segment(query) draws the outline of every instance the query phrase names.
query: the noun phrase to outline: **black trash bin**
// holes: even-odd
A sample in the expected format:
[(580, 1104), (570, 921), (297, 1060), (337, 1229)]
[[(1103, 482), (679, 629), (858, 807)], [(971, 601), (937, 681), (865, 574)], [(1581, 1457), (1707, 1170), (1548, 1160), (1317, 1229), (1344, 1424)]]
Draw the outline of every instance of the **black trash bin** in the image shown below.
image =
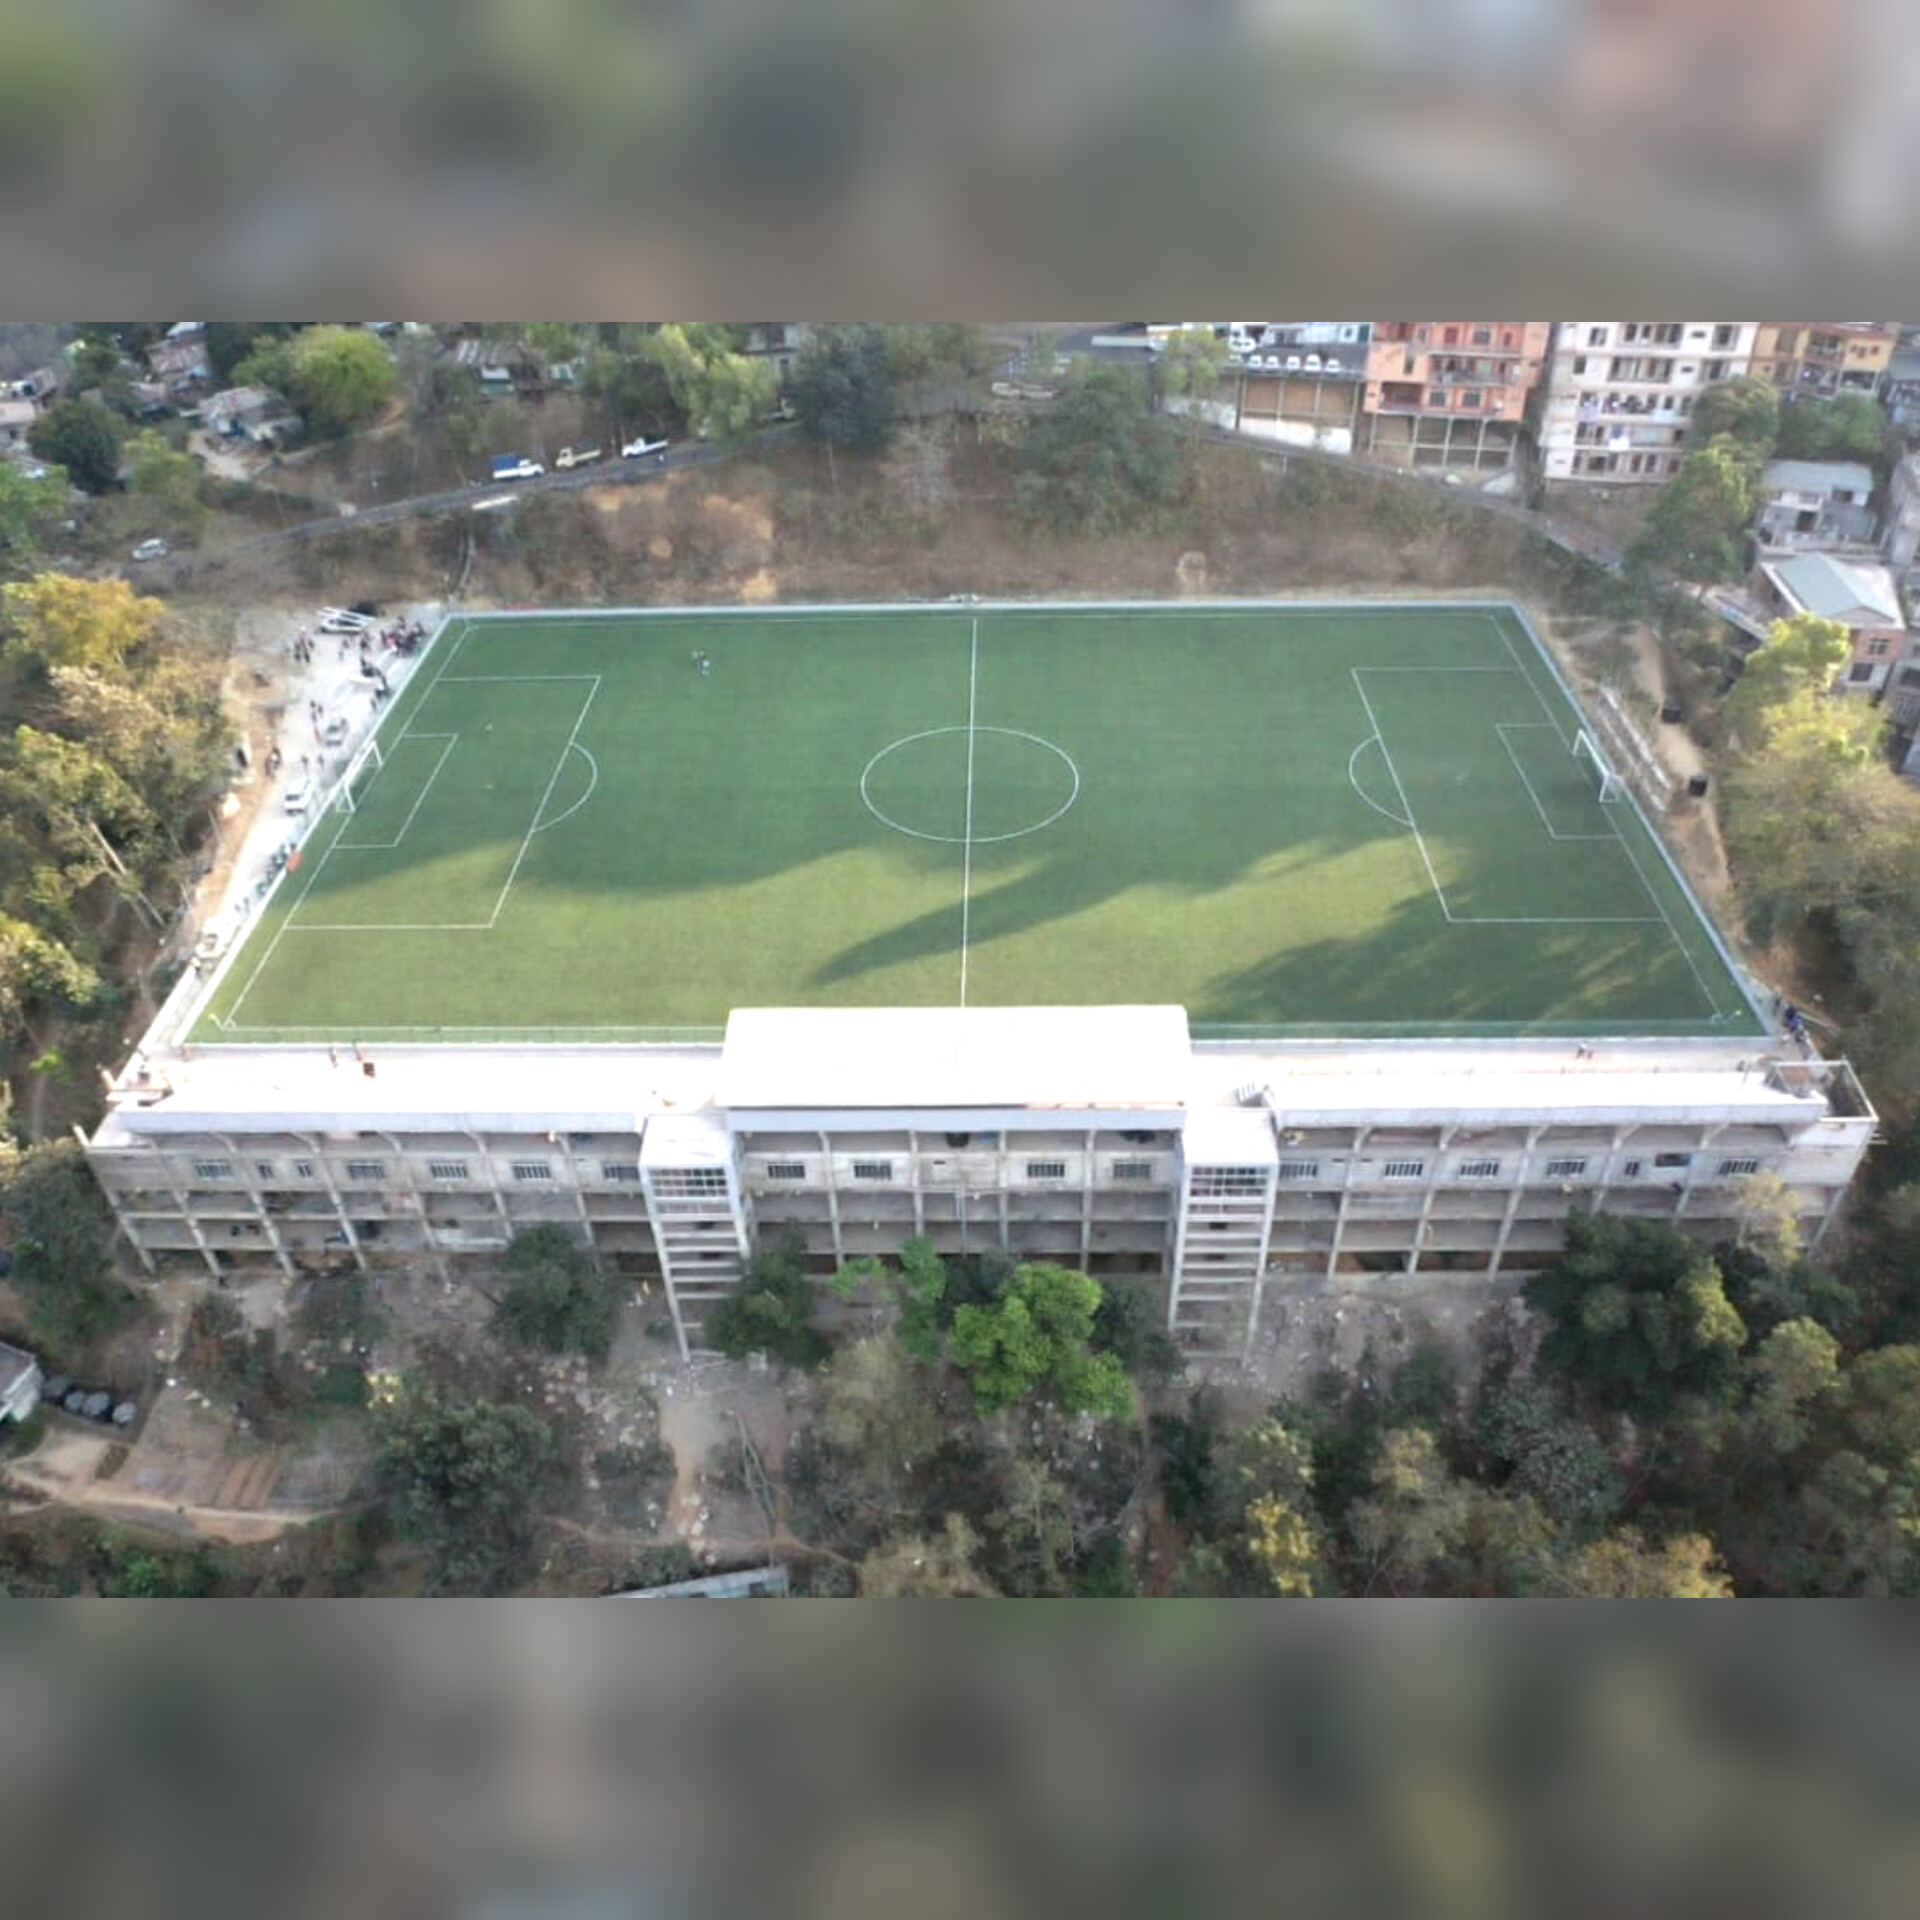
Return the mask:
[(1705, 796), (1709, 789), (1709, 776), (1703, 773), (1697, 773), (1689, 777), (1687, 787), (1689, 794), (1696, 798)]

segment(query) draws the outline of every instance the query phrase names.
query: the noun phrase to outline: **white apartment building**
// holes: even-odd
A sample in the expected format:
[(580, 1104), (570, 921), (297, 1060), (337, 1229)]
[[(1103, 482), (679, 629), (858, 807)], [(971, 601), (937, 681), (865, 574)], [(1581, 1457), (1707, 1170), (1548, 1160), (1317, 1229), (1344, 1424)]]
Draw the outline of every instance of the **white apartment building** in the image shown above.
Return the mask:
[(1672, 1221), (1709, 1242), (1736, 1232), (1758, 1173), (1783, 1180), (1809, 1243), (1824, 1235), (1875, 1131), (1876, 1118), (1847, 1064), (1810, 1057), (1800, 1043), (1726, 1039), (1193, 1042), (1180, 1007), (736, 1010), (720, 1046), (380, 1047), (376, 1075), (320, 1046), (154, 1047), (134, 1056), (86, 1150), (128, 1245), (148, 1271), (312, 1273), (495, 1254), (524, 1226), (561, 1222), (617, 1268), (661, 1289), (682, 1352), (698, 1348), (705, 1315), (761, 1241), (796, 1232), (818, 1272), (924, 1233), (946, 1255), (993, 1248), (1163, 1288), (1167, 1326), (1195, 1352), (1248, 1352), (1270, 1301), (1309, 1279), (1522, 1274), (1550, 1261), (1576, 1208)]
[(1656, 485), (1670, 477), (1684, 453), (1694, 401), (1702, 388), (1749, 372), (1759, 323), (1558, 321), (1539, 419), (1539, 448), (1543, 477), (1550, 482)]

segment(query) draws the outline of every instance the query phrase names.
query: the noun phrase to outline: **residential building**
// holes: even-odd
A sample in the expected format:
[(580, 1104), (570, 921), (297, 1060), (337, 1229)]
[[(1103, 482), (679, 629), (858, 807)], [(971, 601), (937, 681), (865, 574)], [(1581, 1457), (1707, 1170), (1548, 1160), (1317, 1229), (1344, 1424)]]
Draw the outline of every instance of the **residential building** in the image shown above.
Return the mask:
[(1522, 441), (1528, 401), (1544, 370), (1552, 325), (1543, 321), (1372, 322), (1362, 406), (1364, 421), (1355, 449), (1365, 456), (1417, 466), (1505, 467)]
[(28, 434), (38, 410), (34, 401), (26, 398), (0, 398), (0, 449), (26, 446)]
[(176, 395), (187, 389), (208, 384), (211, 379), (211, 365), (206, 352), (204, 323), (184, 321), (173, 324), (165, 336), (147, 350), (147, 359), (154, 376)]
[(1861, 462), (1781, 459), (1766, 464), (1759, 487), (1761, 503), (1755, 526), (1756, 537), (1763, 550), (1872, 546), (1876, 523), (1871, 507), (1874, 479), (1872, 468)]
[(1549, 482), (1656, 485), (1670, 477), (1684, 455), (1693, 405), (1702, 388), (1748, 372), (1757, 323), (1559, 321), (1539, 419), (1538, 441), (1542, 475)]
[(1894, 425), (1910, 427), (1920, 422), (1920, 328), (1902, 327), (1900, 342), (1889, 361), (1882, 396)]
[(0, 1342), (0, 1421), (25, 1422), (38, 1407), (43, 1380), (42, 1371), (33, 1354)]
[(1252, 343), (1241, 351), (1221, 392), (1229, 404), (1225, 424), (1242, 433), (1287, 444), (1336, 452), (1353, 452), (1363, 415), (1367, 360), (1373, 323), (1362, 321), (1311, 321), (1287, 323), (1235, 323), (1235, 334)]
[(48, 365), (7, 383), (7, 397), (30, 400), (43, 407), (59, 396), (66, 384), (66, 370), (56, 365)]
[(201, 423), (209, 430), (233, 438), (243, 437), (259, 445), (270, 445), (299, 427), (299, 416), (278, 395), (261, 388), (241, 387), (223, 390), (207, 399), (199, 408)]
[(1903, 575), (1920, 565), (1920, 453), (1910, 453), (1895, 466), (1890, 480), (1883, 550), (1888, 563)]
[(1898, 589), (1890, 569), (1876, 562), (1846, 559), (1820, 551), (1761, 561), (1754, 575), (1755, 598), (1775, 617), (1794, 617), (1806, 612), (1839, 621), (1850, 630), (1854, 653), (1836, 683), (1836, 690), (1880, 694), (1907, 650), (1908, 634)]
[(1791, 395), (1833, 396), (1843, 391), (1879, 396), (1900, 342), (1901, 327), (1893, 323), (1757, 323), (1750, 371)]

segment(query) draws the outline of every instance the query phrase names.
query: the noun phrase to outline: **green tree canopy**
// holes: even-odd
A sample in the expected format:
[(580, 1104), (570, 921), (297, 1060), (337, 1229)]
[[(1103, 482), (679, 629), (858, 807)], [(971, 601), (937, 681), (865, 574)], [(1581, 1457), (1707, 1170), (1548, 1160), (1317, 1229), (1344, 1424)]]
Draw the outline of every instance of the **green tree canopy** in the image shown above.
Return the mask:
[(20, 467), (0, 462), (0, 583), (25, 573), (38, 558), (46, 538), (65, 510), (67, 491), (65, 480), (57, 472), (32, 480)]
[(152, 504), (164, 524), (188, 531), (196, 531), (206, 520), (207, 509), (201, 496), (202, 476), (198, 462), (189, 454), (172, 446), (159, 432), (149, 429), (137, 433), (127, 442), (126, 453), (132, 491)]
[(1669, 1413), (1684, 1394), (1730, 1395), (1748, 1333), (1730, 1302), (1717, 1264), (1675, 1228), (1664, 1222), (1575, 1213), (1566, 1224), (1566, 1249), (1557, 1263), (1526, 1281), (1525, 1298), (1549, 1323), (1538, 1356), (1545, 1369), (1562, 1374), (1596, 1405), (1651, 1417)]
[(29, 446), (42, 460), (61, 466), (73, 484), (90, 493), (102, 494), (117, 486), (120, 452), (120, 429), (114, 414), (97, 400), (84, 397), (59, 399), (37, 416), (28, 430)]
[(977, 1402), (983, 1412), (998, 1412), (1034, 1396), (1050, 1399), (1066, 1413), (1090, 1413), (1109, 1418), (1128, 1417), (1134, 1408), (1132, 1388), (1116, 1356), (1092, 1352), (1090, 1342), (1102, 1292), (1099, 1283), (1085, 1274), (1051, 1264), (1021, 1264), (992, 1306), (964, 1305), (955, 1310), (949, 1350), (954, 1364), (970, 1375)]
[(1883, 408), (1868, 395), (1848, 393), (1825, 400), (1809, 398), (1792, 399), (1781, 410), (1778, 452), (1787, 457), (1879, 461), (1885, 453), (1890, 422)]
[(11, 647), (47, 667), (117, 668), (128, 654), (152, 638), (166, 610), (160, 601), (138, 595), (124, 578), (89, 580), (49, 571), (0, 588), (0, 610)]
[(1686, 455), (1676, 473), (1657, 493), (1625, 553), (1629, 566), (1663, 570), (1693, 582), (1705, 583), (1735, 578), (1741, 570), (1742, 536), (1754, 510), (1758, 463), (1751, 449), (1725, 434)]
[(1730, 1599), (1734, 1592), (1711, 1539), (1699, 1534), (1680, 1534), (1652, 1544), (1635, 1528), (1622, 1528), (1588, 1547), (1569, 1564), (1568, 1577), (1572, 1592), (1579, 1597), (1615, 1599)]
[(34, 1334), (52, 1360), (71, 1364), (83, 1357), (89, 1347), (121, 1324), (133, 1308), (132, 1298), (113, 1276), (109, 1255), (111, 1228), (105, 1202), (77, 1143), (61, 1141), (34, 1147), (22, 1158), (0, 1202), (13, 1252), (13, 1279), (28, 1298)]
[(272, 376), (266, 384), (279, 386), (296, 402), (313, 430), (322, 434), (344, 433), (377, 417), (390, 400), (398, 382), (394, 362), (385, 345), (365, 328), (322, 324), (305, 330), (286, 343), (273, 343), (264, 357), (258, 348), (246, 364)]
[(1742, 376), (1708, 385), (1696, 399), (1690, 421), (1690, 439), (1695, 446), (1704, 446), (1725, 435), (1764, 458), (1772, 452), (1779, 430), (1781, 410), (1777, 391), (1770, 382), (1758, 376)]
[(699, 324), (669, 323), (644, 336), (642, 349), (660, 368), (672, 398), (694, 432), (725, 446), (749, 435), (771, 408), (778, 393), (778, 376), (771, 362), (748, 357), (733, 350), (730, 335), (721, 327)]
[(1057, 533), (1112, 534), (1136, 527), (1171, 502), (1179, 486), (1181, 458), (1177, 444), (1153, 415), (1145, 376), (1131, 368), (1099, 363), (1075, 368), (1056, 400), (1030, 422), (1020, 448), (1015, 484), (1016, 502), (1025, 519)]
[(514, 1343), (553, 1353), (577, 1352), (603, 1360), (611, 1348), (623, 1289), (564, 1228), (548, 1223), (521, 1231), (509, 1243), (503, 1261), (505, 1283), (494, 1309), (495, 1330)]
[(433, 1583), (442, 1590), (489, 1594), (511, 1584), (524, 1569), (536, 1504), (557, 1468), (558, 1451), (551, 1431), (525, 1407), (464, 1397), (416, 1379), (376, 1413), (375, 1481), (400, 1529), (425, 1545), (433, 1561)]
[(1773, 621), (1763, 644), (1750, 656), (1726, 706), (1729, 722), (1741, 737), (1757, 747), (1764, 743), (1768, 716), (1802, 693), (1826, 694), (1852, 653), (1852, 635), (1842, 622), (1810, 614)]
[(762, 1352), (786, 1365), (807, 1370), (820, 1366), (828, 1357), (830, 1344), (814, 1322), (815, 1295), (806, 1270), (804, 1246), (795, 1236), (770, 1246), (763, 1246), (749, 1258), (742, 1280), (708, 1315), (705, 1332), (708, 1342), (732, 1359)]
[(787, 379), (786, 392), (804, 432), (840, 452), (876, 452), (886, 445), (892, 429), (894, 409), (894, 374), (885, 336), (876, 324), (817, 328), (806, 340)]

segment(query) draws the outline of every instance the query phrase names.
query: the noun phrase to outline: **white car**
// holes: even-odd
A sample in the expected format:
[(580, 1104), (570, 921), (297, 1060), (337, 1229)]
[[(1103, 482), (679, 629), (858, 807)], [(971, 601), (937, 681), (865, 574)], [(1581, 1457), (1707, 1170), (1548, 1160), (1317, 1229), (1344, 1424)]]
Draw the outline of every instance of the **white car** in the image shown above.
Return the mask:
[(137, 562), (153, 561), (166, 557), (170, 550), (167, 542), (160, 538), (150, 538), (139, 543), (132, 549), (131, 558)]
[(665, 456), (670, 444), (666, 439), (651, 441), (641, 437), (621, 445), (621, 454), (623, 458), (638, 458), (653, 455)]
[(370, 631), (375, 623), (368, 617), (338, 608), (321, 608), (316, 630), (329, 634), (358, 634)]
[(312, 795), (309, 783), (302, 779), (289, 786), (284, 794), (282, 804), (285, 814), (296, 816), (305, 814), (311, 802)]

